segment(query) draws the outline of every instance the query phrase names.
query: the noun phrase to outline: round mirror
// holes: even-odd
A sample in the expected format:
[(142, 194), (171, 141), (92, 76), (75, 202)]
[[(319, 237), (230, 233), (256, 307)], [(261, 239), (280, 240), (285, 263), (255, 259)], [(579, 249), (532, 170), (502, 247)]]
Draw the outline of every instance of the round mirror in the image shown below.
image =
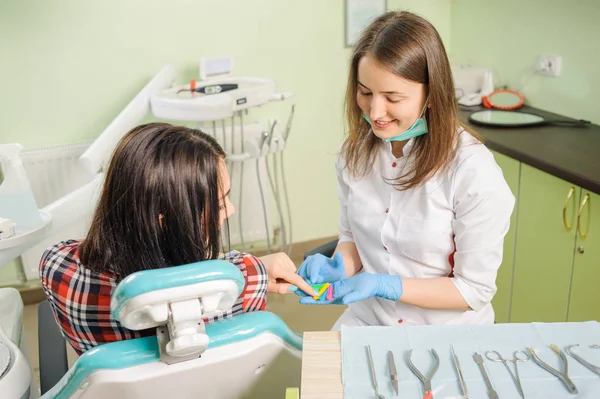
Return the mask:
[(469, 118), (470, 121), (478, 125), (500, 127), (517, 127), (534, 126), (543, 124), (547, 121), (543, 117), (533, 114), (521, 112), (493, 110), (485, 110), (472, 113)]
[(482, 98), (483, 104), (486, 108), (495, 108), (505, 110), (513, 110), (518, 108), (522, 106), (524, 102), (524, 96), (518, 92), (511, 90), (498, 90), (493, 92), (487, 96)]

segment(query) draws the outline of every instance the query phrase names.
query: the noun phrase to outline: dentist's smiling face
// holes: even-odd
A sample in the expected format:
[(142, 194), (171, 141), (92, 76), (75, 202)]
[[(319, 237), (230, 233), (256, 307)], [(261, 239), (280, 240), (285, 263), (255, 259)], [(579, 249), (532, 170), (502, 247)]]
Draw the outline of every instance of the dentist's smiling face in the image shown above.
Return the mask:
[(381, 139), (387, 139), (398, 135), (409, 129), (421, 115), (426, 97), (425, 86), (426, 85), (406, 79), (387, 70), (368, 53), (359, 61), (358, 68), (357, 101), (364, 114), (370, 118), (374, 134)]

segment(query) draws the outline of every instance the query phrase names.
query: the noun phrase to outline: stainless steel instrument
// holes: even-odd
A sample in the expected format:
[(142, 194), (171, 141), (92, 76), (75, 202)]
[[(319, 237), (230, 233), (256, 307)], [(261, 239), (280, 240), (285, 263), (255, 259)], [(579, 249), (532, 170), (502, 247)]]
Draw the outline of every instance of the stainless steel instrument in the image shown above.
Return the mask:
[(499, 397), (490, 379), (482, 357), (479, 353), (474, 353), (473, 356), (475, 361), (478, 365), (482, 373), (489, 392), (490, 399), (499, 399)]
[(563, 362), (563, 371), (562, 373), (555, 369), (551, 367), (540, 359), (533, 348), (531, 348), (532, 357), (535, 363), (541, 367), (548, 372), (552, 374), (561, 380), (567, 388), (570, 393), (579, 393), (575, 385), (569, 377), (568, 374), (568, 360), (565, 354), (555, 345), (551, 343), (550, 348), (560, 356)]
[(454, 362), (458, 375), (460, 384), (464, 399), (468, 399), (468, 393), (466, 384), (459, 361), (459, 360), (456, 354), (453, 346), (451, 344), (451, 350)]

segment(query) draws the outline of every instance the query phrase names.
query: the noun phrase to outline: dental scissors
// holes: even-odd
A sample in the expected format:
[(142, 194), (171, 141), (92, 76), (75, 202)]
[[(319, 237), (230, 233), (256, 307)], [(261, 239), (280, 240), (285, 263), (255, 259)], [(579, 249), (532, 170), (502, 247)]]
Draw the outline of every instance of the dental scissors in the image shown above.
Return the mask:
[(537, 364), (545, 370), (558, 378), (563, 382), (570, 393), (579, 393), (575, 385), (569, 377), (568, 374), (568, 360), (565, 354), (555, 345), (551, 343), (550, 348), (560, 356), (563, 362), (563, 371), (562, 373), (555, 369), (551, 367), (540, 359), (533, 348), (531, 348), (531, 354), (534, 361)]
[(408, 351), (408, 363), (409, 367), (414, 374), (422, 381), (424, 389), (424, 398), (433, 399), (433, 394), (431, 382), (433, 377), (437, 371), (439, 366), (439, 357), (434, 348), (430, 350), (434, 358), (434, 363), (426, 377), (416, 368), (411, 359), (412, 349)]
[[(522, 387), (518, 369), (518, 362), (525, 362), (530, 360), (531, 356), (526, 352), (522, 350), (518, 350), (513, 353), (513, 360), (503, 358), (501, 354), (497, 351), (493, 350), (491, 351), (486, 351), (485, 355), (487, 359), (493, 362), (499, 362), (503, 363), (509, 373), (515, 384), (520, 395), (523, 399), (525, 398)], [(509, 363), (513, 363), (515, 368), (515, 373), (512, 372), (508, 364)]]

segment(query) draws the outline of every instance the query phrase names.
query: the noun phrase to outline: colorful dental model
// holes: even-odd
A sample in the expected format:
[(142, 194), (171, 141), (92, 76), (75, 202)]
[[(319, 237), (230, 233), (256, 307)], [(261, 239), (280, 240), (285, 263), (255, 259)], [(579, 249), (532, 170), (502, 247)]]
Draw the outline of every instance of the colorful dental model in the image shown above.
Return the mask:
[[(315, 300), (320, 300), (318, 299), (328, 300), (328, 301), (333, 299), (333, 286), (329, 283), (323, 283), (325, 284), (321, 284), (311, 285), (311, 287), (318, 293), (312, 297)], [(325, 292), (326, 292), (326, 294), (324, 298), (323, 295)]]

